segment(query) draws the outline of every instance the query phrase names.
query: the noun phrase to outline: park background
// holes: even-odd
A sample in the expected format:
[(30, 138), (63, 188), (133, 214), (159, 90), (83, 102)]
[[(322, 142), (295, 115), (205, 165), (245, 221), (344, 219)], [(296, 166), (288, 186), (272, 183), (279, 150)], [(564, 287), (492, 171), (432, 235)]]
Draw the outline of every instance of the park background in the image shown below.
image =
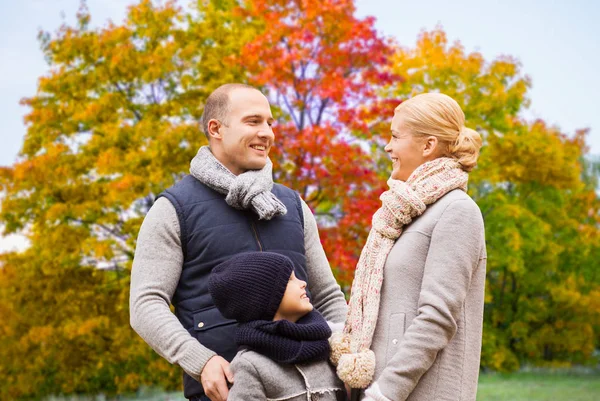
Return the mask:
[(482, 210), (486, 226), (488, 261), (480, 400), (593, 400), (600, 395), (600, 287), (599, 110), (595, 94), (600, 93), (598, 28), (599, 6), (591, 1), (563, 2), (427, 2), (326, 0), (184, 1), (89, 1), (87, 6), (75, 1), (31, 1), (1, 3), (0, 94), (3, 125), (0, 169), (2, 242), (0, 260), (0, 400), (66, 398), (179, 399), (180, 371), (157, 356), (129, 327), (128, 304), (129, 275), (138, 227), (157, 194), (187, 172), (190, 159), (205, 141), (198, 124), (204, 98), (222, 82), (246, 82), (261, 88), (270, 98), (276, 118), (277, 145), (272, 154), (276, 180), (298, 190), (317, 215), (323, 244), (337, 278), (348, 293), (356, 263), (391, 167), (383, 151), (394, 107), (402, 100), (420, 92), (441, 91), (455, 98), (465, 111), (468, 125), (482, 133), (485, 143), (477, 169), (471, 174), (469, 192)]

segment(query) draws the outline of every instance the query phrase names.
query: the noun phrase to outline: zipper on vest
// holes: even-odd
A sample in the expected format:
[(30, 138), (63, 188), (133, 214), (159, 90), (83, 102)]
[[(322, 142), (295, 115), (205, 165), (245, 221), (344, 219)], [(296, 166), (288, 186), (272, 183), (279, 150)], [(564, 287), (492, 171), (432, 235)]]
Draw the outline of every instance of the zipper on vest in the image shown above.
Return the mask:
[(259, 247), (260, 252), (264, 251), (263, 250), (262, 245), (259, 239), (258, 235), (254, 222), (251, 221), (251, 226), (256, 240)]

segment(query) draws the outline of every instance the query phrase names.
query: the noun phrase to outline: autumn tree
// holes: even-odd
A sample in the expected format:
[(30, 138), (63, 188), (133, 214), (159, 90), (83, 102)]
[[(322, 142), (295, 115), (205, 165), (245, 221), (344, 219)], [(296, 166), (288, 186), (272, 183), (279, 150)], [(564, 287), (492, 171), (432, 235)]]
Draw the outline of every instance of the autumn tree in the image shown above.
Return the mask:
[(317, 215), (324, 246), (337, 278), (348, 292), (360, 249), (370, 226), (370, 217), (378, 206), (378, 197), (385, 183), (377, 176), (377, 165), (372, 159), (368, 140), (371, 134), (364, 117), (354, 111), (363, 108), (371, 109), (395, 102), (379, 97), (378, 89), (400, 78), (386, 70), (392, 50), (390, 43), (375, 31), (373, 18), (358, 19), (355, 15), (354, 0), (259, 0), (244, 8), (243, 13), (253, 19), (268, 21), (268, 27), (242, 49), (240, 61), (248, 68), (250, 83), (265, 89), (272, 103), (279, 110), (276, 130), (276, 147), (273, 155), (276, 180), (297, 190)]
[(135, 390), (143, 383), (172, 387), (181, 385), (178, 371), (153, 353), (129, 327), (128, 308), (129, 271), (138, 229), (156, 194), (172, 184), (187, 171), (190, 160), (205, 140), (198, 127), (204, 97), (224, 82), (245, 80), (243, 67), (230, 61), (254, 30), (252, 21), (245, 21), (229, 12), (235, 2), (200, 2), (190, 11), (184, 11), (171, 1), (160, 5), (144, 0), (130, 7), (125, 21), (120, 25), (109, 23), (100, 28), (91, 28), (90, 15), (84, 6), (77, 15), (77, 26), (64, 25), (54, 34), (40, 32), (41, 45), (50, 71), (39, 79), (37, 95), (22, 101), (30, 110), (25, 119), (27, 132), (17, 163), (0, 169), (0, 184), (6, 194), (0, 214), (5, 234), (20, 232), (28, 236), (32, 246), (20, 255), (8, 255), (2, 263), (1, 313), (11, 316), (2, 322), (7, 337), (0, 352), (1, 371), (11, 377), (0, 384), (1, 399), (27, 399), (55, 393), (111, 393)]

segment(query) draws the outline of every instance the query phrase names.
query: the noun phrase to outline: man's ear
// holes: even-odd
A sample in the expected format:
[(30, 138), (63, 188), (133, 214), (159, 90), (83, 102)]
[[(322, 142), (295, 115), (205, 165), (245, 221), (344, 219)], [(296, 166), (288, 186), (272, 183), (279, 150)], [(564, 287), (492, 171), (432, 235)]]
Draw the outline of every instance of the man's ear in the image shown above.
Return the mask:
[(218, 120), (214, 119), (210, 119), (207, 125), (208, 131), (208, 135), (210, 138), (217, 139), (222, 139), (222, 135), (219, 131), (221, 124)]
[(433, 136), (430, 136), (426, 137), (423, 143), (423, 156), (426, 157), (436, 156), (436, 152), (437, 152), (439, 146), (439, 142), (437, 137)]

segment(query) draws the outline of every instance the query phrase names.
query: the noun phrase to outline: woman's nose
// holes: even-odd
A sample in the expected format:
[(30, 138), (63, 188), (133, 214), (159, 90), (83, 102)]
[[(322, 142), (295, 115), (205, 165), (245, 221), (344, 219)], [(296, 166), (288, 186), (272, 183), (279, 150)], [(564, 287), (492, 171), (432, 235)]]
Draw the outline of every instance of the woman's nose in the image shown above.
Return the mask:
[(385, 146), (384, 149), (384, 151), (390, 153), (392, 149), (391, 148), (389, 141)]

